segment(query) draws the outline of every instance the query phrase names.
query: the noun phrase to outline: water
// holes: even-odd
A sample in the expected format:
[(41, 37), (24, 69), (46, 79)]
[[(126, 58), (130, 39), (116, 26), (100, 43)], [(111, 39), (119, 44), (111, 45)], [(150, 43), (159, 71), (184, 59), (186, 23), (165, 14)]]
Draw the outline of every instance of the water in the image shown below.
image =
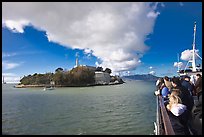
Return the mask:
[(156, 100), (154, 94), (155, 84), (154, 82), (134, 81), (126, 81), (128, 82), (121, 85), (103, 86), (71, 88), (55, 88), (57, 90), (43, 91), (43, 88), (14, 88), (12, 84), (2, 84), (2, 130), (3, 134), (43, 134), (54, 135), (52, 134), (62, 135), (66, 134), (77, 135), (84, 134), (105, 135), (109, 134), (114, 135), (123, 135), (121, 134), (130, 135), (148, 135), (153, 134), (154, 127), (153, 123), (156, 118)]

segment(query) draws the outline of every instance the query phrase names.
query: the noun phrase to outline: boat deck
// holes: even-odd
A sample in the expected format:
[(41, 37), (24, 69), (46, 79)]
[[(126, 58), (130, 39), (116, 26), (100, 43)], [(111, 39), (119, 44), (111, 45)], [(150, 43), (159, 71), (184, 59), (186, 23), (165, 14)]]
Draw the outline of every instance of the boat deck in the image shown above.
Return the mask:
[[(156, 96), (157, 109), (156, 116), (156, 122), (154, 122), (155, 130), (154, 129), (155, 135), (176, 135), (174, 131), (174, 129), (172, 125), (173, 125), (170, 119), (170, 117), (164, 104), (164, 100), (163, 100), (162, 96), (158, 95), (160, 96)], [(193, 96), (194, 100), (194, 104), (198, 102), (197, 96)]]

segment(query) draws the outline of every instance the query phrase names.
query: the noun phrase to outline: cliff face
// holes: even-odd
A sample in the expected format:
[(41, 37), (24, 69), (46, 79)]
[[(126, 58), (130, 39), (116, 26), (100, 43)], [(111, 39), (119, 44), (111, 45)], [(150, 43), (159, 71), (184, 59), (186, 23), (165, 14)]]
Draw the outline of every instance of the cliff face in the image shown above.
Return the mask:
[(139, 80), (150, 81), (154, 81), (158, 80), (159, 77), (149, 74), (144, 74), (140, 75), (134, 75), (128, 76), (124, 76), (122, 77), (126, 79)]

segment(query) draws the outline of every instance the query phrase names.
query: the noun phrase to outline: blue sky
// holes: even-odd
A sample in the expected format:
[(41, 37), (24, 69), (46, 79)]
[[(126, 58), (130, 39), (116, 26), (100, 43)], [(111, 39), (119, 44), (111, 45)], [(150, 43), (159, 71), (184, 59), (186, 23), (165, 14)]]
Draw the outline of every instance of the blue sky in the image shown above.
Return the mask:
[[(184, 2), (144, 3), (128, 3), (118, 4), (113, 3), (109, 4), (105, 3), (99, 5), (98, 3), (85, 3), (73, 4), (67, 3), (66, 7), (62, 7), (66, 4), (39, 3), (31, 5), (27, 3), (9, 3), (4, 2), (2, 10), (2, 75), (4, 75), (6, 81), (18, 81), (20, 77), (30, 74), (39, 73), (54, 72), (56, 68), (61, 67), (68, 70), (74, 67), (76, 54), (79, 54), (79, 64), (83, 65), (109, 67), (114, 71), (114, 74), (145, 74), (152, 73), (158, 76), (162, 76), (166, 75), (171, 76), (176, 75), (177, 67), (173, 66), (177, 59), (177, 55), (188, 49), (192, 49), (194, 20), (197, 24), (196, 41), (196, 47), (199, 51), (198, 54), (202, 57), (202, 2)], [(180, 59), (184, 64), (188, 62)]]

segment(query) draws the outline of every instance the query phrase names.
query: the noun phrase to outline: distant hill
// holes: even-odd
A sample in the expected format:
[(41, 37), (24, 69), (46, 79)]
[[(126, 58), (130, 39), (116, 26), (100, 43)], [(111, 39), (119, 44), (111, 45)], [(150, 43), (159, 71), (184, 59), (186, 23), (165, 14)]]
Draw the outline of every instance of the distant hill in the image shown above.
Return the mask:
[(138, 80), (151, 81), (157, 81), (159, 77), (149, 74), (144, 74), (140, 75), (136, 75), (124, 76), (121, 78), (127, 79)]

